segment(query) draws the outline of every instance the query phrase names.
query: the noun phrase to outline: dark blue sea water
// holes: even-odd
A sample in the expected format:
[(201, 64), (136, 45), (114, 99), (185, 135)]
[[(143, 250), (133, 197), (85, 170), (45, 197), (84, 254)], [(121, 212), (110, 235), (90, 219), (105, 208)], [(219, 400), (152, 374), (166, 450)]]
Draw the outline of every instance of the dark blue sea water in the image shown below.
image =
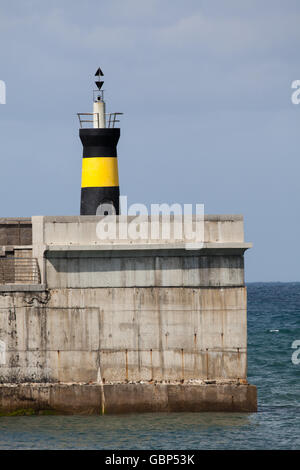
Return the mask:
[(300, 364), (293, 364), (291, 358), (294, 351), (291, 347), (293, 342), (300, 339), (300, 283), (259, 283), (248, 285), (248, 377), (250, 383), (257, 385), (258, 391), (259, 412), (252, 414), (215, 413), (146, 414), (114, 416), (54, 416), (0, 417), (0, 449), (198, 449), (300, 449)]

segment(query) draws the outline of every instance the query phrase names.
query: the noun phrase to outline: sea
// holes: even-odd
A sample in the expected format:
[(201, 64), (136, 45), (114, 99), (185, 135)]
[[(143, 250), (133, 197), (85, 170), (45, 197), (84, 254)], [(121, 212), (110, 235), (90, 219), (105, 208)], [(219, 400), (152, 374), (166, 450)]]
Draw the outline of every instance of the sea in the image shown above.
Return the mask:
[(248, 297), (248, 382), (257, 386), (258, 394), (258, 413), (157, 413), (93, 416), (26, 416), (0, 417), (0, 449), (66, 449), (147, 450), (236, 449), (300, 449), (300, 283), (251, 283), (247, 285)]

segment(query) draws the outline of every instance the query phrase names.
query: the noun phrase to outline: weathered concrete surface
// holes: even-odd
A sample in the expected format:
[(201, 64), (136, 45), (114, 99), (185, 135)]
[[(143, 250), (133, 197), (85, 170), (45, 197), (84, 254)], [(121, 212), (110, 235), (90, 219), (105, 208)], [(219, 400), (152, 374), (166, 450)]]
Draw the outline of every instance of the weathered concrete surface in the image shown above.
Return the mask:
[[(133, 216), (116, 216), (117, 233), (118, 237), (114, 240), (110, 239), (99, 239), (97, 229), (97, 224), (104, 218), (100, 216), (59, 216), (55, 217), (47, 216), (32, 216), (33, 241), (33, 245), (41, 244), (48, 245), (63, 245), (67, 244), (78, 245), (97, 245), (120, 243), (120, 237), (122, 228), (124, 223), (130, 226), (131, 222), (136, 222), (137, 218)], [(217, 243), (228, 242), (244, 242), (244, 227), (242, 215), (204, 215), (204, 225), (203, 242)], [(157, 222), (160, 228), (158, 237), (153, 238), (150, 223), (147, 226), (147, 232), (142, 230), (140, 238), (133, 240), (126, 236), (121, 241), (126, 244), (163, 243), (167, 245), (173, 242), (181, 240), (187, 242), (191, 241), (187, 238), (188, 229), (178, 236), (178, 231), (175, 227), (178, 220), (176, 216), (170, 217), (170, 231), (163, 225), (169, 218), (163, 217), (156, 217), (138, 216), (141, 223), (158, 221)], [(195, 217), (191, 219), (191, 227), (195, 229)], [(126, 231), (130, 231), (129, 227)]]
[(256, 387), (247, 384), (243, 385), (233, 384), (211, 384), (201, 385), (169, 384), (114, 384), (108, 385), (88, 384), (24, 384), (19, 386), (5, 385), (0, 385), (0, 413), (8, 413), (19, 410), (29, 409), (37, 411), (50, 410), (60, 413), (81, 414), (125, 413), (134, 412), (180, 412), (184, 411), (197, 412), (205, 411), (250, 412), (256, 411)]
[(130, 252), (116, 251), (111, 252), (103, 251), (92, 252), (86, 251), (79, 251), (70, 253), (54, 252), (46, 253), (46, 278), (48, 287), (55, 288), (135, 287), (176, 287), (243, 286), (244, 282), (244, 260), (242, 255), (229, 256), (223, 255), (203, 255), (193, 251), (178, 251), (171, 253), (165, 250), (137, 251), (131, 250)]
[(122, 381), (178, 380), (218, 378), (231, 379), (246, 378), (246, 355), (247, 341), (246, 318), (246, 293), (244, 287), (215, 289), (175, 288), (131, 288), (59, 289), (41, 293), (23, 292), (0, 295), (0, 339), (6, 344), (6, 363), (0, 365), (0, 382), (95, 382), (100, 374), (102, 380), (107, 382)]
[[(206, 215), (197, 227), (195, 216), (188, 218), (184, 228), (177, 216), (169, 218), (139, 216), (141, 223), (137, 225), (137, 217), (117, 216), (105, 225), (116, 228), (108, 230), (109, 238), (99, 237), (98, 224), (110, 219), (99, 216), (32, 217), (33, 257), (37, 259), (41, 276), (41, 283), (47, 283), (49, 287), (115, 287), (130, 286), (155, 285), (154, 272), (164, 273), (163, 285), (176, 286), (181, 282), (181, 269), (186, 278), (187, 285), (209, 285), (243, 285), (243, 252), (252, 245), (244, 242), (243, 216), (237, 215)], [(188, 235), (194, 231), (201, 237), (200, 250), (195, 248), (189, 253), (190, 248), (198, 246)], [(140, 227), (139, 238), (133, 240), (129, 235), (131, 225)], [(129, 285), (117, 279), (120, 271), (129, 279)], [(215, 255), (223, 255), (223, 260), (204, 260), (208, 257)], [(105, 260), (100, 258), (109, 258), (107, 267), (105, 267)], [(144, 251), (137, 253), (138, 249), (144, 247)], [(129, 250), (129, 252), (121, 254), (121, 250)], [(189, 279), (197, 274), (193, 282)], [(204, 257), (198, 261), (200, 253)], [(147, 257), (143, 263), (141, 257)], [(179, 280), (175, 281), (178, 272)], [(127, 255), (127, 265), (124, 261)], [(103, 269), (98, 268), (103, 263)], [(146, 230), (142, 229), (146, 223)], [(158, 229), (153, 232), (153, 227)]]

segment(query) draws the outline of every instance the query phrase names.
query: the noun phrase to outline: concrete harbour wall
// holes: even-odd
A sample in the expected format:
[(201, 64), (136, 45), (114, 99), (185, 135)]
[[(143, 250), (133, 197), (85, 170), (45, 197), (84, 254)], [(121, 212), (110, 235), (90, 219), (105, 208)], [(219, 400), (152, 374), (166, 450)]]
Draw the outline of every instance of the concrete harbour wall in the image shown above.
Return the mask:
[[(30, 249), (39, 269), (39, 282), (23, 285), (7, 284), (0, 287), (0, 409), (8, 406), (10, 395), (13, 409), (31, 401), (20, 399), (33, 393), (35, 410), (38, 406), (62, 410), (65, 395), (65, 412), (71, 412), (66, 397), (73, 396), (75, 410), (87, 413), (91, 409), (113, 412), (141, 410), (208, 410), (212, 409), (250, 411), (255, 409), (256, 398), (255, 389), (247, 384), (247, 306), (244, 282), (244, 251), (252, 245), (244, 243), (243, 222), (242, 216), (205, 216), (202, 242), (190, 242), (183, 235), (181, 239), (147, 238), (133, 241), (129, 239), (101, 240), (97, 237), (97, 225), (101, 217), (32, 217), (32, 245), (26, 246), (25, 255)], [(23, 255), (17, 245), (9, 248)], [(88, 403), (92, 400), (96, 404), (89, 408)], [(4, 256), (7, 247), (2, 245)]]

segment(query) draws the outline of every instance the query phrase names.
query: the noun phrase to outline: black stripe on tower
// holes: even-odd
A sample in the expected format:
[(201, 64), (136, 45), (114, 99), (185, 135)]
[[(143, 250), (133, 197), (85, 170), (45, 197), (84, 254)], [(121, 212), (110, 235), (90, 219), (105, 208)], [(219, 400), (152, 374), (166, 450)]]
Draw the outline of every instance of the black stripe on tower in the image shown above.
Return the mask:
[(80, 215), (96, 215), (97, 210), (100, 204), (103, 204), (112, 202), (115, 208), (117, 216), (120, 212), (119, 207), (119, 198), (120, 194), (119, 187), (115, 186), (116, 187), (97, 187), (81, 188), (81, 204)]
[(87, 129), (80, 129), (79, 134), (83, 147), (83, 158), (94, 157), (117, 157), (117, 144), (119, 140), (120, 136), (120, 128), (89, 128)]
[[(120, 135), (120, 128), (93, 128), (91, 129), (80, 129), (79, 134), (83, 147), (83, 158), (101, 158), (106, 157), (117, 158), (117, 145)], [(112, 203), (115, 209), (117, 216), (120, 212), (119, 207), (119, 197), (120, 193), (118, 184), (113, 186), (91, 187), (81, 187), (81, 202), (80, 215), (96, 215), (98, 207), (102, 204), (107, 204)]]

